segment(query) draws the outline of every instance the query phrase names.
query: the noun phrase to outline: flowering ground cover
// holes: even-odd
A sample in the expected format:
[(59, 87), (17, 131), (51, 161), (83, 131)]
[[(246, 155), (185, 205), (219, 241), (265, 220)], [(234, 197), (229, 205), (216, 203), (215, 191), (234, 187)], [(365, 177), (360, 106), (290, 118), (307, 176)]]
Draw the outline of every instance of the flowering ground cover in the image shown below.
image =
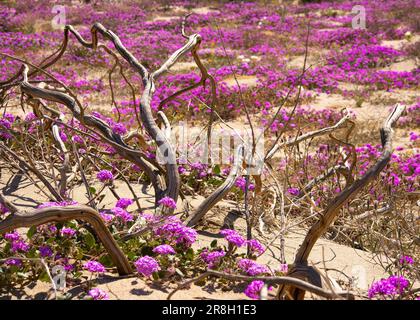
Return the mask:
[[(152, 298), (157, 286), (178, 295), (190, 285), (196, 296), (216, 291), (219, 297), (261, 299), (419, 299), (419, 217), (420, 132), (419, 1), (304, 1), (208, 2), (178, 1), (64, 2), (58, 6), (49, 1), (2, 1), (0, 12), (0, 297), (28, 297), (42, 293), (48, 298), (105, 300), (123, 297)], [(146, 289), (128, 288), (109, 293), (103, 283), (111, 276), (122, 282), (117, 275), (136, 277)], [(343, 254), (352, 248), (371, 261), (373, 273), (357, 263), (356, 254)], [(327, 249), (340, 248), (329, 262), (318, 250), (320, 244)], [(294, 282), (300, 272), (306, 274), (302, 285)], [(26, 291), (29, 284), (37, 284), (38, 292)], [(333, 259), (341, 253), (345, 261), (340, 265)]]

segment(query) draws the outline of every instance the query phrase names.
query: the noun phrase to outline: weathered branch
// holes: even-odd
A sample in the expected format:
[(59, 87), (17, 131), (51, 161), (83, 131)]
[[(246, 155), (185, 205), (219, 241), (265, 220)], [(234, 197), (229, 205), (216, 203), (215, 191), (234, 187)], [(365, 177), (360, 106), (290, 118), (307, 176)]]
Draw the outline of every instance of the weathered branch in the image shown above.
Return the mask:
[(85, 206), (69, 206), (65, 207), (52, 207), (40, 209), (37, 209), (27, 213), (16, 212), (0, 222), (0, 234), (12, 231), (18, 228), (30, 227), (52, 222), (61, 222), (76, 219), (86, 221), (93, 229), (116, 266), (120, 275), (124, 275), (132, 273), (131, 267), (127, 259), (113, 238), (113, 236), (107, 228), (99, 214), (92, 208)]
[[(383, 150), (381, 155), (375, 164), (361, 177), (348, 186), (334, 198), (324, 211), (321, 217), (310, 229), (302, 243), (295, 257), (294, 264), (296, 266), (306, 266), (309, 255), (316, 242), (328, 229), (340, 213), (340, 209), (350, 200), (356, 196), (369, 182), (376, 178), (379, 173), (383, 170), (390, 160), (393, 151), (392, 146), (392, 127), (401, 115), (405, 109), (405, 107), (397, 104), (391, 113), (385, 121), (380, 131), (381, 139)], [(302, 290), (295, 290), (291, 287), (292, 296), (296, 299), (302, 299), (305, 292)]]
[(346, 112), (345, 116), (340, 119), (337, 123), (332, 126), (309, 132), (301, 135), (295, 138), (290, 139), (285, 142), (281, 143), (276, 143), (270, 148), (265, 157), (265, 160), (270, 160), (278, 150), (285, 146), (289, 147), (290, 146), (296, 145), (308, 139), (310, 139), (330, 133), (345, 126), (350, 118), (350, 115)]
[(342, 299), (342, 296), (333, 292), (331, 292), (302, 280), (291, 277), (285, 276), (278, 277), (268, 276), (247, 276), (231, 274), (226, 273), (213, 270), (207, 270), (206, 272), (195, 278), (189, 280), (181, 284), (168, 295), (167, 300), (170, 300), (175, 293), (180, 290), (187, 287), (193, 283), (203, 279), (207, 277), (212, 276), (227, 279), (233, 281), (244, 281), (248, 282), (252, 281), (257, 280), (263, 281), (266, 285), (284, 284), (292, 285), (303, 290), (308, 291), (312, 293), (328, 299)]
[(190, 219), (186, 222), (187, 226), (191, 227), (196, 225), (206, 213), (224, 197), (229, 191), (233, 186), (241, 172), (242, 164), (244, 156), (244, 146), (240, 145), (237, 149), (234, 160), (234, 163), (230, 171), (229, 175), (223, 184), (216, 189), (213, 193), (202, 202), (192, 215)]

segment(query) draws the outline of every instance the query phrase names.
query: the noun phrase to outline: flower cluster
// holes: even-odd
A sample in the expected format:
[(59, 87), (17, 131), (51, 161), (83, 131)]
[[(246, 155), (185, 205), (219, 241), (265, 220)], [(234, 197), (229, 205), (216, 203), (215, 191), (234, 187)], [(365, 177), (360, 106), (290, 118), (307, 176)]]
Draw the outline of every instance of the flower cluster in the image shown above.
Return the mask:
[(263, 274), (270, 273), (269, 269), (266, 266), (259, 264), (253, 260), (247, 259), (242, 259), (238, 261), (238, 267), (243, 271), (249, 275), (251, 276), (255, 276)]
[(221, 260), (226, 254), (226, 252), (220, 249), (220, 250), (213, 251), (209, 251), (206, 249), (200, 254), (200, 258), (206, 263), (207, 263), (209, 268), (212, 269), (218, 266)]
[(59, 202), (47, 202), (43, 203), (38, 206), (39, 209), (53, 207), (64, 207), (69, 206), (76, 205), (79, 203), (75, 201), (61, 201)]
[(89, 296), (94, 300), (109, 300), (109, 295), (103, 290), (99, 288), (94, 288), (90, 290), (89, 289), (88, 296)]
[(158, 246), (153, 249), (153, 252), (162, 255), (167, 255), (174, 254), (176, 253), (173, 247), (169, 245), (163, 244)]
[(6, 233), (4, 236), (5, 239), (9, 241), (11, 245), (10, 248), (11, 252), (13, 253), (22, 252), (20, 253), (28, 252), (30, 249), (30, 245), (24, 241), (24, 240), (21, 236), (17, 231), (14, 231), (10, 233)]
[(138, 273), (143, 275), (147, 277), (151, 276), (153, 273), (159, 271), (160, 269), (159, 263), (153, 258), (149, 256), (144, 256), (140, 258), (135, 262), (135, 266), (136, 268)]
[(83, 268), (89, 271), (89, 272), (96, 273), (103, 273), (106, 271), (104, 266), (100, 263), (96, 261), (92, 261), (92, 260), (83, 264)]
[(189, 247), (196, 241), (198, 234), (194, 229), (187, 227), (180, 222), (176, 219), (168, 218), (172, 222), (170, 222), (158, 227), (154, 230), (154, 234), (158, 237), (164, 239), (170, 243), (179, 244), (184, 246)]
[[(264, 282), (259, 280), (254, 280), (248, 285), (244, 292), (248, 297), (252, 299), (257, 300), (260, 298), (261, 292), (264, 286)], [(268, 287), (267, 289), (272, 291), (272, 287)]]
[(403, 276), (399, 276), (393, 275), (386, 279), (382, 279), (372, 284), (368, 291), (368, 297), (371, 299), (376, 296), (385, 297), (392, 297), (396, 295), (399, 295), (405, 292), (409, 288), (410, 282)]
[(101, 170), (101, 171), (97, 173), (97, 178), (100, 182), (105, 183), (109, 183), (113, 181), (114, 177), (112, 173), (113, 172), (111, 172), (107, 170)]
[(71, 228), (63, 227), (65, 228), (62, 228), (60, 232), (61, 236), (67, 238), (71, 238), (75, 236), (77, 232), (77, 231)]
[(176, 206), (176, 202), (172, 198), (168, 197), (165, 197), (158, 201), (158, 204), (163, 205), (165, 207), (175, 209), (177, 205)]
[(120, 198), (117, 202), (115, 206), (115, 207), (119, 207), (120, 208), (125, 209), (132, 204), (133, 204), (134, 201), (132, 199), (126, 198)]
[(120, 207), (114, 207), (111, 211), (114, 215), (124, 223), (126, 223), (134, 220), (133, 216), (124, 209)]
[(222, 229), (220, 233), (224, 236), (227, 241), (231, 244), (238, 247), (241, 247), (246, 244), (246, 239), (243, 238), (237, 231), (230, 229)]

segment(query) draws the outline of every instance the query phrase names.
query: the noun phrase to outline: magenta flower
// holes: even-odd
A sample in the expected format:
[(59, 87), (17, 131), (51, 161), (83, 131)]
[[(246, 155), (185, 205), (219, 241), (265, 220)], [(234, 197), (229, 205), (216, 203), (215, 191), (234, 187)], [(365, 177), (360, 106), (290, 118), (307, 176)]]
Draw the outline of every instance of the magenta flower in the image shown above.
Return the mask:
[(62, 201), (60, 202), (47, 202), (40, 204), (37, 208), (39, 209), (51, 207), (64, 207), (73, 205), (77, 205), (79, 203), (75, 201)]
[(102, 211), (99, 213), (102, 218), (106, 223), (110, 223), (114, 218), (114, 215), (110, 214), (108, 214), (105, 212)]
[(29, 251), (30, 247), (26, 242), (22, 240), (17, 240), (19, 241), (13, 241), (11, 247), (11, 251), (14, 252), (25, 252)]
[(176, 206), (176, 202), (171, 198), (169, 197), (165, 197), (158, 201), (158, 204), (160, 204), (164, 206), (165, 207), (175, 209), (177, 205)]
[(90, 290), (89, 289), (88, 295), (94, 299), (92, 300), (109, 300), (109, 297), (107, 293), (101, 289), (99, 288), (94, 288)]
[(129, 222), (134, 220), (133, 216), (125, 210), (119, 207), (114, 207), (116, 208), (111, 209), (111, 212), (115, 214), (114, 215), (125, 223)]
[(62, 228), (60, 232), (61, 236), (65, 237), (66, 238), (71, 238), (75, 236), (76, 232), (77, 231), (71, 228), (67, 228), (65, 227), (63, 228)]
[(259, 241), (255, 239), (250, 239), (252, 240), (247, 241), (247, 243), (250, 247), (251, 251), (255, 252), (259, 254), (263, 254), (265, 252), (265, 248)]
[(9, 209), (1, 203), (0, 204), (0, 215), (4, 214), (10, 211), (9, 210)]
[(261, 275), (259, 274), (269, 273), (269, 269), (265, 266), (259, 264), (252, 260), (248, 259), (240, 259), (238, 263), (238, 267), (249, 275), (252, 276)]
[(17, 231), (14, 231), (10, 233), (6, 233), (4, 236), (4, 238), (10, 241), (16, 241), (20, 239), (20, 235), (19, 234)]
[(287, 191), (290, 195), (294, 196), (298, 196), (300, 192), (298, 188), (291, 188), (287, 189)]
[(368, 291), (369, 300), (378, 295), (384, 297), (389, 296), (391, 297), (400, 294), (404, 293), (406, 289), (410, 286), (410, 282), (403, 276), (397, 276), (393, 275), (386, 279), (382, 279), (378, 281), (374, 282)]
[[(248, 297), (252, 299), (257, 300), (260, 298), (260, 293), (262, 289), (264, 286), (264, 282), (259, 280), (254, 280), (248, 285), (244, 292)], [(272, 290), (272, 287), (269, 287), (268, 290)]]
[(230, 229), (224, 229), (219, 232), (223, 235), (228, 242), (238, 247), (239, 247), (243, 246), (246, 242), (246, 241), (237, 231)]
[(111, 172), (107, 170), (101, 170), (101, 171), (97, 173), (97, 178), (100, 182), (104, 183), (108, 183), (112, 182), (114, 178), (112, 172)]
[(282, 264), (284, 263), (280, 264), (280, 266), (279, 271), (285, 274), (287, 274), (288, 270), (288, 264)]
[(226, 252), (222, 250), (220, 250), (209, 252), (208, 250), (204, 250), (200, 255), (200, 258), (206, 263), (207, 263), (209, 268), (212, 269), (216, 267), (220, 262), (222, 258), (226, 255)]
[(125, 209), (132, 204), (133, 204), (134, 201), (132, 199), (126, 198), (120, 198), (117, 202), (115, 206), (120, 208)]
[[(190, 247), (196, 240), (197, 236), (197, 232), (193, 229), (185, 226), (180, 222), (173, 220), (175, 222), (170, 222), (166, 224), (155, 229), (154, 234), (159, 237), (165, 239), (170, 242), (176, 242), (174, 243), (179, 244)], [(168, 217), (168, 220), (171, 220), (171, 217)]]
[(85, 262), (82, 267), (90, 272), (95, 273), (103, 273), (106, 271), (104, 266), (100, 263), (96, 261), (90, 260), (92, 261)]
[[(238, 177), (235, 183), (235, 186), (239, 188), (244, 192), (245, 192), (246, 184), (246, 179), (242, 177)], [(254, 184), (250, 183), (248, 183), (248, 189), (249, 191), (253, 191), (255, 188)]]
[(22, 265), (22, 261), (19, 259), (7, 259), (5, 262), (6, 265), (10, 266), (14, 266), (21, 267)]
[(48, 257), (52, 256), (53, 252), (51, 248), (47, 245), (43, 245), (45, 246), (40, 246), (39, 249), (41, 257)]
[(169, 245), (165, 244), (157, 246), (153, 250), (153, 252), (161, 255), (165, 255), (174, 254), (176, 253), (173, 247)]
[(149, 256), (145, 256), (140, 258), (134, 263), (138, 273), (143, 275), (147, 277), (151, 276), (153, 273), (159, 271), (160, 269), (159, 263), (153, 258)]
[(407, 264), (409, 265), (413, 265), (414, 263), (414, 259), (410, 256), (402, 256), (399, 261), (401, 265)]

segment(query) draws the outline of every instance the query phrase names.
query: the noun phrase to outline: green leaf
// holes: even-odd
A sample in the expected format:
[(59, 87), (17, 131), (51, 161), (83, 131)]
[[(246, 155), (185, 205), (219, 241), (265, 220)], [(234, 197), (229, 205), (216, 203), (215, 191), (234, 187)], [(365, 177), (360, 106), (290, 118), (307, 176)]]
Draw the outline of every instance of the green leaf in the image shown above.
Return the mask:
[(48, 282), (48, 283), (50, 282), (50, 278), (45, 270), (39, 275), (38, 281), (39, 280), (43, 282)]
[(91, 186), (90, 185), (89, 190), (92, 195), (96, 194), (96, 188), (95, 188)]
[(111, 259), (109, 255), (106, 255), (102, 256), (99, 260), (99, 262), (105, 266), (106, 267), (112, 267), (113, 265), (112, 259)]
[(31, 239), (36, 232), (37, 230), (36, 226), (31, 226), (27, 232), (27, 235), (28, 239)]
[(218, 175), (222, 172), (221, 171), (220, 165), (215, 165), (217, 166), (214, 166), (213, 170), (214, 174)]
[(188, 249), (185, 254), (185, 258), (188, 260), (193, 260), (194, 258), (194, 250), (192, 248), (188, 248)]
[(127, 253), (127, 258), (130, 260), (134, 260), (137, 256), (135, 252), (131, 252), (131, 251)]
[(95, 245), (96, 244), (94, 236), (89, 232), (85, 234), (84, 239), (84, 240), (86, 244), (89, 248), (93, 248)]
[(210, 245), (211, 248), (213, 248), (217, 247), (217, 240), (216, 239), (212, 241)]

